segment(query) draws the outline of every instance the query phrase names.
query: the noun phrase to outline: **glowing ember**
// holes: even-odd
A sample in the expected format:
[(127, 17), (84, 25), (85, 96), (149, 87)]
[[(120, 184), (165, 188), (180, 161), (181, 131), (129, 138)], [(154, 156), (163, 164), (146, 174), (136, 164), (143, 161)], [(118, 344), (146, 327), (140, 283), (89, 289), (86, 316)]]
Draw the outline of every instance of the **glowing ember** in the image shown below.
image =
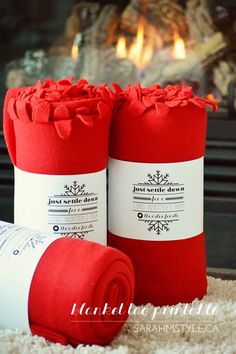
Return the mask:
[(183, 39), (181, 38), (177, 32), (174, 32), (174, 42), (173, 53), (173, 57), (176, 59), (182, 60), (186, 58), (185, 44)]

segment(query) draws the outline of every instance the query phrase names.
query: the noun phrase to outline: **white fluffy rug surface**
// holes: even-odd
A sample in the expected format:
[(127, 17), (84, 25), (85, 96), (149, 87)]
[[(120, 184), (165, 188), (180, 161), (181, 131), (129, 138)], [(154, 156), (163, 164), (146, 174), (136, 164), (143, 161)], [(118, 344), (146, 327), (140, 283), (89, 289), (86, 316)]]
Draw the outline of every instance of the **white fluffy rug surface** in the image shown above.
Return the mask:
[(26, 334), (20, 331), (4, 330), (0, 330), (0, 354), (103, 354), (107, 353), (118, 354), (173, 354), (236, 354), (236, 281), (225, 281), (208, 277), (208, 292), (202, 301), (194, 300), (193, 303), (188, 305), (182, 304), (170, 307), (155, 307), (150, 305), (146, 305), (147, 309), (141, 313), (142, 307), (137, 308), (137, 313), (129, 315), (129, 319), (118, 336), (107, 346), (103, 347), (95, 345), (89, 346), (80, 345), (76, 348), (69, 346), (51, 343), (43, 338)]

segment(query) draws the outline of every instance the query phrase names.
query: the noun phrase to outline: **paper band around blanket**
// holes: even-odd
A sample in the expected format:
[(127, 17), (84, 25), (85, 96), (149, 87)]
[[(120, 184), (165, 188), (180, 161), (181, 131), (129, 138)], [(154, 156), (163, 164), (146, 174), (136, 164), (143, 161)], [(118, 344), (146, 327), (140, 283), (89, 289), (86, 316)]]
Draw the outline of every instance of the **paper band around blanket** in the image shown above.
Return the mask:
[[(181, 302), (191, 302), (195, 297), (202, 298), (206, 292), (206, 275), (205, 244), (202, 220), (203, 216), (203, 172), (202, 165), (205, 148), (206, 127), (207, 123), (206, 105), (211, 105), (216, 110), (214, 102), (194, 96), (190, 87), (167, 86), (164, 90), (157, 85), (144, 89), (138, 83), (123, 90), (116, 86), (117, 92), (120, 96), (120, 103), (112, 123), (110, 142), (110, 167), (109, 187), (110, 195), (109, 214), (109, 240), (108, 244), (121, 250), (129, 256), (134, 266), (136, 280), (135, 293), (135, 304), (169, 305)], [(174, 194), (166, 185), (178, 185), (180, 194)], [(182, 203), (173, 203), (173, 199), (167, 200), (170, 193)], [(173, 213), (169, 212), (168, 205), (172, 205)], [(184, 216), (190, 219), (184, 221)], [(140, 204), (142, 208), (139, 212)], [(180, 205), (181, 209), (176, 208)]]
[(15, 184), (14, 193), (15, 197), (14, 210), (14, 220), (17, 225), (21, 225), (36, 229), (56, 236), (73, 237), (97, 242), (106, 246), (107, 240), (106, 209), (106, 169), (101, 171), (87, 174), (69, 175), (57, 175), (35, 174), (21, 170), (15, 167)]
[(110, 232), (118, 236), (143, 240), (157, 241), (183, 240), (199, 234), (203, 232), (203, 158), (179, 163), (169, 163), (163, 164), (128, 162), (110, 158), (109, 167), (109, 228)]
[[(117, 250), (91, 242), (68, 238), (56, 239), (52, 236), (48, 236), (42, 233), (3, 222), (0, 222), (0, 281), (1, 285), (0, 300), (0, 311), (1, 315), (0, 324), (5, 327), (22, 329), (44, 337), (52, 341), (67, 344), (77, 345), (81, 343), (106, 345), (119, 331), (128, 317), (128, 307), (133, 300), (134, 277), (132, 265), (128, 257)], [(97, 308), (102, 312), (107, 307), (113, 309), (122, 307), (120, 314), (99, 313), (95, 315), (82, 313), (78, 310), (84, 307), (93, 309)]]
[[(44, 83), (39, 82), (33, 87), (14, 89), (8, 90), (5, 100), (4, 111), (4, 133), (6, 142), (11, 159), (15, 167), (15, 222), (23, 226), (36, 228), (44, 232), (60, 232), (61, 236), (73, 236), (106, 244), (106, 175), (105, 170), (107, 166), (110, 122), (114, 103), (114, 94), (106, 85), (92, 86), (83, 79), (73, 84), (71, 80), (67, 79), (56, 82), (46, 79)], [(49, 200), (64, 195), (66, 200), (56, 200), (61, 203), (66, 207), (54, 212), (58, 217), (49, 211)], [(93, 204), (78, 202), (84, 197), (86, 193), (88, 197), (98, 200), (92, 200)], [(73, 208), (67, 208), (69, 199)], [(56, 211), (56, 207), (51, 209)], [(25, 210), (24, 215), (21, 210)]]

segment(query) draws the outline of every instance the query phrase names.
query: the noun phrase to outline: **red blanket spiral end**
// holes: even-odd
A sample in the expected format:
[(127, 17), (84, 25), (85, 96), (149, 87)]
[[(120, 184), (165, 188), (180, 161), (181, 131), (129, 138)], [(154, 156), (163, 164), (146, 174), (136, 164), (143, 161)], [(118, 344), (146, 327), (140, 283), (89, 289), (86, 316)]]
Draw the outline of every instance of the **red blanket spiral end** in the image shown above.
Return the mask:
[(134, 285), (134, 277), (132, 265), (128, 257), (117, 250), (87, 241), (66, 238), (62, 238), (53, 242), (44, 253), (35, 271), (30, 290), (28, 311), (31, 330), (33, 334), (41, 335), (52, 341), (76, 346), (80, 343), (105, 345), (120, 331), (128, 316), (128, 308), (133, 299)]

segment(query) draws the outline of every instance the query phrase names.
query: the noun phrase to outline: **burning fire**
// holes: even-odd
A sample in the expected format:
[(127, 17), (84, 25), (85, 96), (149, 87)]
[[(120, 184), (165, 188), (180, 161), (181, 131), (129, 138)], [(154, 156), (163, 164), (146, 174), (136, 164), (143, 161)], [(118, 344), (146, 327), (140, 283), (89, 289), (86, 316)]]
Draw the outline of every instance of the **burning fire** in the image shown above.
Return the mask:
[(73, 43), (71, 51), (71, 56), (74, 61), (77, 61), (78, 56), (79, 52), (79, 48), (77, 44)]
[(154, 45), (152, 40), (150, 39), (145, 45), (144, 40), (144, 21), (142, 18), (139, 22), (136, 37), (134, 41), (128, 49), (127, 50), (126, 40), (124, 36), (121, 36), (118, 40), (116, 48), (116, 54), (117, 58), (127, 58), (133, 62), (140, 70), (144, 69), (147, 64), (149, 63), (152, 58), (154, 50)]
[[(154, 28), (148, 28), (148, 38), (146, 39), (144, 35), (144, 25), (146, 30), (145, 22), (142, 17), (139, 22), (136, 36), (132, 44), (127, 48), (126, 38), (123, 36), (119, 37), (116, 47), (116, 57), (122, 59), (127, 58), (135, 64), (138, 69), (143, 70), (148, 64), (151, 60), (154, 54), (154, 51), (158, 51), (162, 49), (162, 41), (160, 37)], [(186, 58), (185, 44), (183, 39), (179, 35), (177, 32), (174, 32), (174, 42), (172, 54), (173, 59), (182, 60)]]
[(126, 42), (126, 38), (124, 36), (120, 36), (122, 37), (119, 37), (116, 48), (116, 57), (122, 59), (122, 58), (126, 58), (127, 56)]
[(79, 47), (81, 44), (81, 42), (82, 38), (81, 33), (77, 33), (74, 40), (71, 51), (71, 56), (74, 62), (78, 62), (77, 61), (79, 54)]
[(175, 31), (174, 34), (174, 43), (173, 52), (173, 56), (175, 59), (179, 59), (181, 60), (186, 58), (185, 44), (183, 39), (179, 36), (178, 32)]

